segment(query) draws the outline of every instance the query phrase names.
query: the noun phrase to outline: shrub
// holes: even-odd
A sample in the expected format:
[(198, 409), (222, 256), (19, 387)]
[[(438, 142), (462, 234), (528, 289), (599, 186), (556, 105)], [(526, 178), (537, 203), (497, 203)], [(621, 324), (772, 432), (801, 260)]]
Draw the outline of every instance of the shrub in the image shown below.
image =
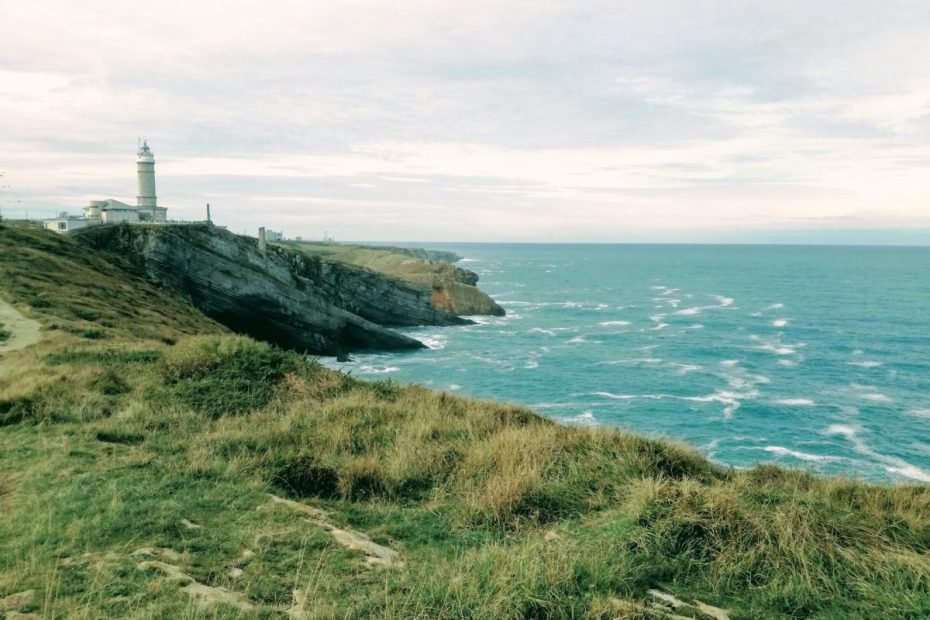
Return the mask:
[(302, 364), (307, 365), (299, 356), (247, 338), (230, 336), (207, 336), (186, 339), (167, 352), (162, 360), (162, 376), (174, 397), (196, 410), (215, 418), (230, 414), (238, 414), (262, 408), (270, 402), (278, 385), (287, 373), (297, 370)]
[(339, 477), (337, 472), (334, 468), (324, 465), (315, 457), (304, 455), (300, 455), (287, 461), (278, 468), (273, 478), (272, 483), (294, 497), (310, 497), (333, 498), (339, 496)]

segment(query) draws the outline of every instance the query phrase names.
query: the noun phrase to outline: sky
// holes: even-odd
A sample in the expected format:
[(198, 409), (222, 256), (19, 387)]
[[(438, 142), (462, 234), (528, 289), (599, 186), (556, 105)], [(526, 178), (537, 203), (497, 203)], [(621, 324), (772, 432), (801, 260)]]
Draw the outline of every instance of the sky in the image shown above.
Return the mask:
[(136, 140), (146, 137), (155, 155), (159, 202), (173, 219), (202, 220), (209, 201), (216, 222), (254, 235), (259, 225), (312, 239), (407, 241), (930, 243), (930, 3), (925, 0), (640, 0), (300, 1), (160, 0), (156, 2), (0, 0), (0, 209), (5, 217), (46, 217), (64, 211), (77, 214), (90, 199), (115, 198), (134, 204)]

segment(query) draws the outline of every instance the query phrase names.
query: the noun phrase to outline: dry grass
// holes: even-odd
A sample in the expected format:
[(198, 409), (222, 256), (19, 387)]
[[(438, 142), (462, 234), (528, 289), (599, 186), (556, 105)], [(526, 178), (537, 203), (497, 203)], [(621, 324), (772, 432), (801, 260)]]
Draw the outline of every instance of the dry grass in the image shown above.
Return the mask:
[[(925, 486), (881, 486), (764, 466), (737, 472), (714, 466), (687, 447), (608, 430), (561, 427), (522, 407), (464, 399), (388, 382), (362, 382), (329, 370), (307, 359), (226, 332), (176, 299), (114, 266), (104, 270), (97, 256), (63, 239), (13, 231), (26, 256), (51, 258), (35, 275), (19, 256), (0, 252), (0, 293), (46, 325), (43, 342), (9, 357), (0, 390), (0, 597), (32, 588), (41, 594), (28, 610), (49, 617), (203, 618), (226, 617), (284, 618), (299, 589), (307, 618), (651, 618), (642, 600), (648, 588), (657, 587), (733, 609), (733, 618), (917, 618), (930, 616), (930, 490)], [(282, 494), (328, 511), (334, 524), (358, 530), (401, 554), (404, 569), (376, 570), (297, 513), (270, 505), (268, 493)], [(159, 572), (141, 569), (130, 553), (141, 547), (164, 547), (179, 553), (178, 568), (201, 583), (240, 592), (255, 606), (248, 614), (224, 606), (200, 607)], [(89, 286), (52, 285), (63, 269), (74, 280), (96, 277), (104, 281), (105, 299)], [(253, 556), (238, 578), (229, 574), (247, 549)], [(84, 324), (105, 336), (92, 339), (74, 332)], [(120, 319), (112, 313), (130, 305), (137, 314)], [(10, 229), (0, 229), (0, 246), (10, 247)], [(74, 306), (99, 318), (74, 319)]]

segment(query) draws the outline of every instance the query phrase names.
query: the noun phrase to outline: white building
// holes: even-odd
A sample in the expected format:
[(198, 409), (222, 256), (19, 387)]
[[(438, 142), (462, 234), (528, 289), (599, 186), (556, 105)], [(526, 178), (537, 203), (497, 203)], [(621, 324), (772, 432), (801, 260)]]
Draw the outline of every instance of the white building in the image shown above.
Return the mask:
[(135, 206), (113, 199), (91, 201), (88, 206), (84, 207), (82, 216), (69, 216), (63, 213), (59, 218), (45, 221), (43, 225), (45, 229), (62, 233), (92, 225), (111, 223), (167, 223), (167, 208), (158, 206), (155, 188), (154, 157), (146, 140), (137, 153), (137, 198)]
[(64, 212), (59, 214), (59, 218), (43, 221), (43, 227), (47, 230), (51, 230), (62, 234), (91, 225), (92, 222), (82, 216), (69, 215)]
[(265, 234), (267, 241), (284, 241), (284, 234), (280, 231), (266, 230)]

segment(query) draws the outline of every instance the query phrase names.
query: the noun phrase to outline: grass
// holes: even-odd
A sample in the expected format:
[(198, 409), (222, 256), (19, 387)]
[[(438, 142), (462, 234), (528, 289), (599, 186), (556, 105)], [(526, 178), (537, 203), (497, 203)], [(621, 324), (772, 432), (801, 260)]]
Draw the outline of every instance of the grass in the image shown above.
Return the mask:
[(0, 321), (0, 343), (8, 340), (12, 334), (6, 328), (5, 330), (4, 324)]
[(371, 270), (418, 286), (431, 288), (436, 280), (454, 280), (456, 269), (451, 263), (440, 261), (431, 261), (408, 250), (386, 247), (374, 247), (357, 245), (315, 242), (298, 242), (291, 241), (281, 244), (285, 247), (295, 249), (312, 256), (318, 256), (326, 260), (343, 263)]
[[(329, 370), (311, 360), (229, 333), (119, 264), (104, 269), (95, 254), (46, 233), (0, 228), (0, 249), (12, 233), (33, 262), (0, 250), (0, 294), (47, 327), (42, 343), (12, 355), (0, 387), (0, 597), (33, 588), (38, 594), (24, 609), (48, 618), (286, 618), (298, 591), (306, 618), (658, 618), (643, 603), (647, 589), (656, 588), (730, 609), (733, 618), (923, 618), (930, 615), (930, 489), (922, 485), (881, 486), (762, 465), (741, 472), (715, 466), (686, 446), (606, 430), (558, 426), (523, 407), (470, 400), (390, 382), (364, 382)], [(269, 499), (269, 493), (326, 510), (333, 525), (359, 531), (402, 554), (404, 568), (372, 569), (318, 524)], [(242, 593), (253, 606), (248, 612), (223, 603), (201, 606), (158, 570), (139, 568), (141, 548), (165, 548), (179, 555), (171, 561), (202, 584)], [(99, 330), (105, 337), (89, 339), (64, 327)], [(106, 296), (75, 283), (101, 279)], [(131, 305), (135, 315), (114, 314)]]

